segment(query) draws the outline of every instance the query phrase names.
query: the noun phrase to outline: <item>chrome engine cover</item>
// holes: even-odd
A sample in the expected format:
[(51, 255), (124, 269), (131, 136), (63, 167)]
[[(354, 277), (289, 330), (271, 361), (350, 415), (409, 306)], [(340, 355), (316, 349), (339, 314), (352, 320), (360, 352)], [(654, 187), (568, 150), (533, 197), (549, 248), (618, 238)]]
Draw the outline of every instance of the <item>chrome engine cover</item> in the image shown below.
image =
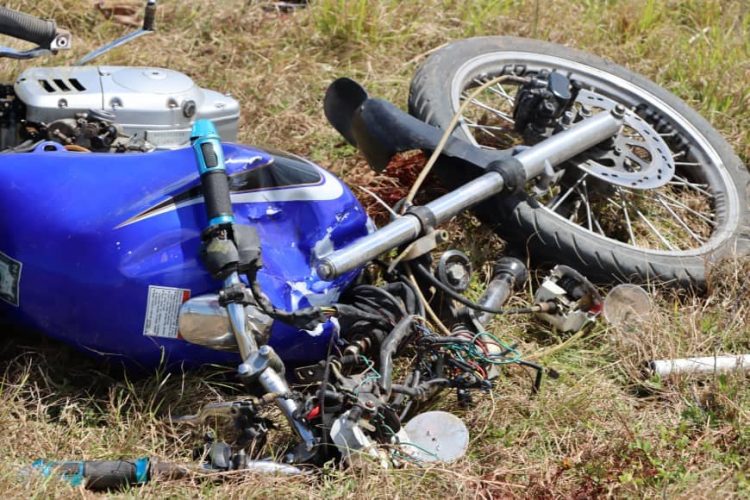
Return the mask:
[(72, 118), (78, 113), (84, 113), (90, 110), (102, 110), (114, 113), (116, 122), (126, 135), (141, 137), (158, 149), (174, 149), (188, 144), (193, 121), (205, 118), (214, 122), (223, 140), (236, 141), (239, 116), (239, 103), (232, 97), (198, 87), (191, 78), (179, 72), (167, 69), (147, 67), (99, 66), (67, 67), (32, 67), (21, 74), (14, 85), (15, 94), (26, 106), (26, 119), (30, 122), (49, 123), (59, 119)]

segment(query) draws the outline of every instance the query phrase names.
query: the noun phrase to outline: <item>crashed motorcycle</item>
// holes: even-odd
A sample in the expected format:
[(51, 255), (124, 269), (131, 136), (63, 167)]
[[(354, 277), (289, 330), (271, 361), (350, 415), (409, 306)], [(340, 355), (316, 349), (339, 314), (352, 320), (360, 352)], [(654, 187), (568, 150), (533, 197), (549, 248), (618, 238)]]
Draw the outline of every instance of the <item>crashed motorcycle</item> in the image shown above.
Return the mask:
[[(391, 222), (377, 229), (348, 187), (329, 172), (298, 156), (235, 144), (240, 105), (231, 97), (197, 87), (188, 76), (164, 68), (89, 66), (27, 68), (12, 85), (0, 87), (0, 271), (0, 317), (4, 323), (37, 331), (93, 355), (147, 370), (159, 366), (235, 365), (239, 379), (262, 392), (243, 401), (208, 405), (195, 415), (174, 420), (192, 425), (218, 415), (232, 419), (239, 427), (239, 451), (217, 441), (206, 445), (205, 467), (214, 470), (241, 469), (299, 472), (293, 465), (319, 464), (335, 456), (349, 462), (364, 454), (389, 467), (412, 461), (453, 460), (465, 451), (469, 436), (460, 420), (443, 412), (420, 412), (440, 392), (453, 389), (461, 403), (470, 404), (473, 391), (488, 391), (504, 365), (518, 363), (537, 370), (536, 388), (545, 370), (523, 359), (515, 345), (486, 330), (495, 314), (536, 314), (562, 331), (578, 330), (598, 312), (602, 301), (592, 283), (569, 266), (558, 265), (539, 287), (533, 304), (523, 308), (503, 308), (513, 291), (526, 281), (526, 268), (519, 259), (498, 256), (489, 285), (477, 301), (466, 296), (472, 273), (468, 257), (457, 249), (432, 258), (437, 245), (447, 240), (441, 224), (471, 208), (510, 241), (528, 242), (533, 254), (577, 267), (599, 279), (663, 280), (700, 285), (709, 259), (736, 250), (746, 241), (748, 172), (720, 136), (677, 98), (617, 66), (550, 44), (509, 37), (458, 41), (431, 55), (413, 80), (409, 115), (344, 77), (329, 86), (324, 105), (328, 121), (380, 171), (399, 153), (420, 150), (430, 157), (428, 164), (450, 190), (425, 205), (403, 204)], [(40, 45), (29, 51), (0, 48), (3, 57), (29, 58), (70, 47), (72, 38), (54, 24), (0, 7), (0, 32)], [(160, 475), (159, 463), (142, 461), (63, 465), (95, 486), (142, 482)], [(280, 408), (298, 439), (281, 463), (259, 460), (245, 449), (261, 450), (271, 424), (263, 415), (270, 404)], [(86, 56), (84, 64), (112, 48), (153, 30), (155, 1), (147, 4), (144, 28)], [(648, 212), (640, 202), (645, 197), (654, 203)]]

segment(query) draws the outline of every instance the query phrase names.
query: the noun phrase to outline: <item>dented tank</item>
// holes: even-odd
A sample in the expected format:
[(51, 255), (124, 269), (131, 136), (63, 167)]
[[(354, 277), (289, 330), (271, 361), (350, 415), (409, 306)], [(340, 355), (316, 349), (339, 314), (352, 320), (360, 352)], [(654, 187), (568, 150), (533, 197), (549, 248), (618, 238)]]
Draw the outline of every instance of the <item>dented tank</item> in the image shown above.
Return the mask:
[[(165, 355), (169, 363), (196, 364), (239, 361), (239, 356), (189, 344), (180, 338), (177, 318), (180, 306), (191, 297), (215, 292), (218, 283), (211, 279), (198, 259), (201, 231), (207, 224), (193, 150), (189, 148), (144, 154), (108, 155), (68, 152), (56, 143), (42, 143), (34, 153), (6, 154), (0, 164), (0, 212), (13, 215), (0, 219), (0, 320), (32, 328), (88, 352), (147, 368), (157, 366)], [(291, 310), (309, 305), (330, 304), (357, 277), (358, 269), (331, 281), (322, 281), (314, 271), (314, 262), (325, 253), (342, 247), (368, 232), (371, 223), (362, 207), (348, 188), (331, 173), (297, 156), (225, 143), (224, 148), (237, 222), (255, 226), (261, 239), (263, 267), (259, 274), (260, 285), (276, 307)], [(270, 344), (291, 366), (320, 360), (336, 327), (333, 323), (308, 333), (275, 321), (271, 329)], [(128, 358), (112, 354), (128, 352)]]

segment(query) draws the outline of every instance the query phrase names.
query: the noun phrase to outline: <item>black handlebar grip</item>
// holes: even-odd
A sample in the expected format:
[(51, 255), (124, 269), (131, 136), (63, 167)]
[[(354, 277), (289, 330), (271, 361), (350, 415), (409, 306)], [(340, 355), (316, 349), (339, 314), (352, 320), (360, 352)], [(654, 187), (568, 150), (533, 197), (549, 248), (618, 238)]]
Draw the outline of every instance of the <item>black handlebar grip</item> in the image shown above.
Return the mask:
[(12, 37), (33, 43), (43, 48), (49, 48), (57, 35), (57, 28), (54, 21), (40, 19), (30, 15), (8, 9), (0, 6), (0, 33)]
[(87, 461), (84, 465), (84, 475), (86, 488), (92, 490), (108, 490), (120, 488), (129, 485), (135, 485), (143, 482), (143, 478), (139, 478), (136, 462), (123, 460), (115, 461), (100, 461)]
[(202, 185), (205, 202), (206, 211), (209, 221), (213, 221), (219, 217), (232, 216), (233, 210), (231, 200), (228, 176), (224, 170), (217, 170), (205, 173), (202, 177)]

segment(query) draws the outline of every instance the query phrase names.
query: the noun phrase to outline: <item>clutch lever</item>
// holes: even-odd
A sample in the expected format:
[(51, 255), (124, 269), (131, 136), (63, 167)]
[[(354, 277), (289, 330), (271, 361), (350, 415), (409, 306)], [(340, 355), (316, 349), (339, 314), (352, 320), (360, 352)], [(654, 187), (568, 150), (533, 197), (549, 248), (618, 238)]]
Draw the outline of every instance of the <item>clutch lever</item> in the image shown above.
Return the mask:
[(74, 64), (78, 66), (84, 65), (104, 54), (116, 48), (126, 44), (142, 36), (155, 32), (156, 0), (148, 0), (145, 9), (144, 19), (142, 28), (121, 37), (105, 45), (100, 47), (89, 53)]

